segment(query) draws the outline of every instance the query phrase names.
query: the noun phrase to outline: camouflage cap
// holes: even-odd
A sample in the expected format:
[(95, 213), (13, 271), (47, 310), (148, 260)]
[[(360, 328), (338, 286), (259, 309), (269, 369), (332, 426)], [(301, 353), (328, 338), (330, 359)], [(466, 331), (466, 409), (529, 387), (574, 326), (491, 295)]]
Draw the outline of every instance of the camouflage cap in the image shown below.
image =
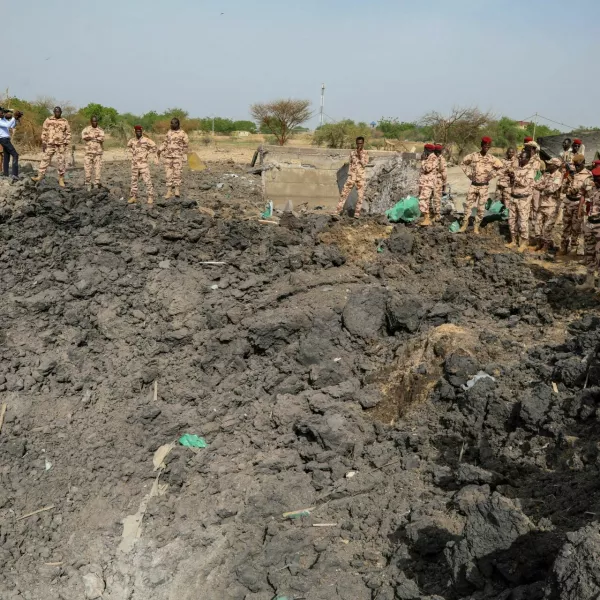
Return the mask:
[(549, 160), (547, 164), (559, 167), (562, 165), (562, 161), (559, 159), (557, 158), (553, 158)]
[(572, 160), (573, 164), (577, 164), (576, 165), (585, 163), (585, 159), (584, 155), (580, 154), (577, 154), (573, 156)]

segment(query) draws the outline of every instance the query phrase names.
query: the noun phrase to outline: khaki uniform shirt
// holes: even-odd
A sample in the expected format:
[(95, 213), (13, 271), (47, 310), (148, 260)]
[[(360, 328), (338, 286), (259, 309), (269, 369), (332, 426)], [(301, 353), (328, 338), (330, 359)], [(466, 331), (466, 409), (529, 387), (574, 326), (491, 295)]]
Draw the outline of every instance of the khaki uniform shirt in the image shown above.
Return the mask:
[(169, 130), (163, 143), (161, 144), (159, 149), (162, 156), (166, 158), (179, 158), (187, 154), (189, 145), (189, 139), (187, 134), (181, 129), (177, 130)]
[(501, 161), (489, 153), (484, 156), (479, 151), (466, 156), (461, 163), (461, 167), (469, 179), (474, 183), (488, 183), (503, 169), (504, 165)]
[(105, 137), (104, 131), (99, 127), (88, 126), (82, 130), (82, 139), (85, 143), (85, 153), (91, 155), (101, 155), (103, 152), (103, 144)]
[(65, 145), (68, 146), (71, 142), (71, 133), (70, 126), (67, 120), (61, 117), (62, 118), (57, 119), (53, 116), (48, 118), (44, 121), (41, 140), (43, 145), (61, 146)]
[(132, 165), (140, 166), (141, 165), (148, 165), (148, 159), (150, 154), (156, 154), (157, 147), (154, 141), (142, 135), (142, 136), (139, 140), (137, 137), (129, 140), (127, 147), (131, 154)]

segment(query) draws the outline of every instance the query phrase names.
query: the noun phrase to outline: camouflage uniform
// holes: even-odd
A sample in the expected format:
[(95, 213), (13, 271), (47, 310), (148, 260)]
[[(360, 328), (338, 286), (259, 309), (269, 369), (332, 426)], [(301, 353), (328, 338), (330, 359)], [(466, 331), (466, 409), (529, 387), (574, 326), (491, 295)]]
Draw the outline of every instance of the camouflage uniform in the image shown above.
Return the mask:
[(479, 151), (466, 156), (461, 163), (461, 167), (472, 183), (468, 191), (464, 206), (464, 214), (466, 219), (470, 218), (473, 207), (476, 206), (475, 224), (480, 223), (485, 205), (489, 197), (489, 183), (504, 166), (503, 162), (492, 155), (488, 152), (484, 157)]
[(432, 151), (427, 157), (421, 160), (421, 167), (419, 181), (419, 209), (422, 214), (427, 215), (430, 211), (430, 200), (433, 194), (439, 175), (439, 158)]
[(590, 171), (584, 168), (581, 172), (575, 173), (567, 178), (563, 185), (563, 190), (566, 196), (563, 202), (563, 230), (561, 242), (561, 248), (566, 252), (570, 246), (572, 250), (576, 250), (579, 244), (579, 239), (582, 227), (583, 217), (580, 213), (580, 202), (583, 197), (588, 195), (593, 187), (593, 179)]
[(66, 154), (71, 143), (71, 131), (68, 121), (62, 117), (58, 119), (53, 116), (46, 119), (43, 125), (41, 142), (44, 148), (43, 155), (38, 172), (39, 178), (44, 176), (51, 162), (53, 156), (56, 155), (57, 169), (60, 177), (64, 176), (66, 169)]
[(516, 242), (518, 236), (520, 245), (528, 242), (529, 236), (529, 218), (532, 204), (531, 200), (534, 189), (536, 170), (535, 163), (528, 162), (525, 166), (518, 166), (511, 171), (513, 178), (513, 182), (511, 196), (511, 202), (508, 220), (512, 241)]
[[(540, 235), (540, 200), (541, 198), (540, 191), (534, 188), (532, 196), (532, 200), (531, 215), (530, 215), (533, 233), (536, 238)], [(536, 173), (537, 178), (539, 173), (545, 172), (545, 163), (537, 153), (531, 156), (530, 162)]]
[(565, 164), (571, 164), (574, 154), (572, 150), (566, 150), (562, 152), (561, 152), (560, 156)]
[(539, 181), (535, 184), (535, 188), (540, 194), (540, 202), (538, 214), (538, 229), (537, 234), (546, 245), (552, 243), (552, 233), (559, 213), (561, 201), (561, 193), (563, 181), (561, 170), (557, 170), (553, 173), (546, 172)]
[(345, 184), (341, 192), (340, 199), (337, 208), (337, 213), (341, 212), (348, 197), (355, 186), (357, 190), (358, 198), (354, 214), (359, 217), (364, 199), (366, 176), (366, 167), (369, 161), (369, 155), (364, 149), (359, 157), (357, 150), (353, 150), (350, 155), (348, 176)]
[(148, 158), (150, 154), (156, 154), (157, 148), (156, 144), (149, 138), (143, 136), (139, 139), (135, 138), (129, 140), (127, 147), (131, 153), (131, 165), (132, 169), (131, 176), (131, 198), (137, 198), (138, 194), (138, 181), (140, 177), (145, 182), (149, 202), (153, 201), (154, 191), (150, 173)]
[(187, 155), (189, 143), (188, 135), (181, 129), (177, 130), (169, 130), (164, 141), (159, 148), (160, 156), (165, 159), (166, 185), (168, 189), (173, 187), (180, 188), (182, 180), (182, 172), (184, 161)]
[(103, 151), (103, 144), (105, 137), (104, 130), (98, 127), (87, 126), (82, 132), (82, 139), (85, 143), (84, 169), (85, 175), (85, 184), (94, 183), (96, 186), (100, 184), (101, 167)]
[(585, 262), (588, 274), (595, 274), (596, 270), (600, 269), (600, 189), (594, 185), (589, 197), (590, 203), (590, 208), (587, 221), (584, 227)]
[(443, 189), (447, 184), (447, 162), (444, 156), (440, 155), (438, 158), (438, 168), (436, 172), (436, 178), (433, 197), (433, 213), (435, 216), (439, 216), (441, 212), (441, 201)]
[(518, 160), (515, 156), (513, 159), (506, 158), (502, 160), (503, 165), (503, 169), (500, 171), (497, 184), (497, 190), (500, 196), (501, 201), (505, 207), (510, 208), (511, 189), (512, 185), (510, 180), (509, 173), (511, 171), (518, 167)]

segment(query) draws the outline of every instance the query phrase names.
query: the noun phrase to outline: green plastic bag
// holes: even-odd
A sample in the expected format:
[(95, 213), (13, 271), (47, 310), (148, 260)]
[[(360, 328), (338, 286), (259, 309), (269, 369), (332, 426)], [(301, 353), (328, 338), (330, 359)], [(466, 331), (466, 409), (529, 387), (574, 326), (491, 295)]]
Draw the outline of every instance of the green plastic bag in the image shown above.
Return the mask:
[(179, 443), (183, 446), (193, 448), (206, 448), (208, 445), (204, 438), (198, 436), (194, 434), (185, 434), (179, 439)]
[(539, 171), (536, 171), (535, 180), (536, 182), (540, 180), (541, 179), (543, 175), (541, 170), (537, 170)]
[(419, 200), (415, 197), (410, 196), (403, 199), (390, 209), (385, 212), (386, 216), (390, 222), (411, 222), (421, 217), (421, 212), (419, 209)]
[(460, 229), (460, 224), (458, 221), (454, 221), (450, 226), (449, 228), (449, 232), (453, 233), (457, 233)]
[(509, 210), (499, 201), (493, 201), (489, 199), (485, 206), (486, 213), (485, 217), (489, 218), (493, 218), (499, 216), (501, 220), (508, 220)]

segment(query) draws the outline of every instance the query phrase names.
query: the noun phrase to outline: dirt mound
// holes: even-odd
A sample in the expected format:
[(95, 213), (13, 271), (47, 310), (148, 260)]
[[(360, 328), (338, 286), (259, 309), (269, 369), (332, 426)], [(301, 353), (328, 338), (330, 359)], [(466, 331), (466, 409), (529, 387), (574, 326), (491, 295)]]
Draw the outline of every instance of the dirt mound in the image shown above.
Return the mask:
[[(8, 600), (154, 599), (261, 600), (530, 599), (578, 597), (569, 575), (572, 551), (580, 557), (577, 590), (598, 589), (593, 560), (600, 500), (599, 463), (600, 322), (597, 298), (576, 291), (574, 278), (533, 270), (519, 255), (505, 252), (495, 224), (481, 238), (453, 235), (440, 226), (423, 231), (396, 225), (390, 233), (372, 221), (373, 243), (351, 233), (364, 225), (317, 216), (283, 219), (281, 227), (211, 216), (198, 210), (198, 197), (156, 207), (128, 206), (108, 191), (59, 190), (50, 183), (36, 189), (25, 183), (0, 188), (0, 358), (0, 401), (9, 405), (0, 438), (0, 588)], [(183, 434), (203, 436), (208, 447), (195, 449), (178, 444)], [(240, 215), (244, 199), (219, 200), (219, 210)], [(351, 253), (356, 239), (362, 260)]]

